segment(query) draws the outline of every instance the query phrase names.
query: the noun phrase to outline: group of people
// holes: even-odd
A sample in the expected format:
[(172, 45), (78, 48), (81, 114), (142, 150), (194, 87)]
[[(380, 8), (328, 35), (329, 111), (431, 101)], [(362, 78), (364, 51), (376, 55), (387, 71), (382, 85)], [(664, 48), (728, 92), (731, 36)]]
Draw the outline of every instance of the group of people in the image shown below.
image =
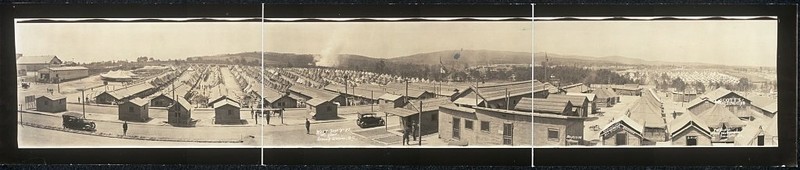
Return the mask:
[(422, 140), (419, 132), (419, 128), (417, 124), (418, 123), (411, 121), (413, 122), (409, 125), (404, 126), (403, 133), (403, 142), (402, 140), (403, 145), (411, 145), (410, 143), (409, 136), (411, 136), (413, 137), (413, 141), (417, 141), (417, 138), (419, 135), (420, 141)]

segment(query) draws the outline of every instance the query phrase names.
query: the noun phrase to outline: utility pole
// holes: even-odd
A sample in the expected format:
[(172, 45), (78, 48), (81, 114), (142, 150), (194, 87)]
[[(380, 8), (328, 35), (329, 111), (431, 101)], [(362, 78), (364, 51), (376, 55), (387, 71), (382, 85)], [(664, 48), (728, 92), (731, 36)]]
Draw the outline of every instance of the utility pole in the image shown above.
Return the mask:
[(509, 95), (508, 88), (505, 88), (506, 105), (506, 110), (509, 110), (510, 108), (510, 102), (509, 97), (510, 97)]
[(544, 68), (544, 73), (545, 81), (544, 79), (545, 84), (546, 82), (550, 82), (548, 80), (549, 75), (547, 73), (547, 68), (548, 63), (547, 63), (549, 59), (548, 60), (547, 53), (545, 53), (545, 60), (543, 64)]
[[(423, 102), (422, 100), (418, 101), (420, 102), (419, 108), (418, 123), (417, 131), (419, 134), (419, 138), (418, 142), (419, 144), (417, 145), (421, 146), (422, 142), (422, 137), (421, 120), (423, 108)], [(415, 133), (414, 135), (416, 135)]]
[(85, 106), (86, 100), (85, 102), (85, 97), (84, 93), (85, 89), (81, 89), (81, 93), (82, 97), (84, 100), (82, 100), (82, 104), (83, 114), (84, 120), (86, 117)]
[(405, 84), (405, 93), (404, 100), (404, 104), (408, 104), (408, 83), (409, 83), (407, 78), (404, 80), (406, 81)]
[(478, 85), (477, 77), (475, 82), (476, 84), (474, 91), (473, 91), (475, 94), (475, 107), (478, 107), (479, 103), (478, 100), (479, 102), (478, 97), (479, 99), (478, 93), (478, 89), (479, 83)]
[(374, 101), (375, 103), (374, 98), (374, 91), (371, 90), (371, 97), (372, 101), (370, 103), (371, 112), (374, 112), (373, 105), (374, 107)]

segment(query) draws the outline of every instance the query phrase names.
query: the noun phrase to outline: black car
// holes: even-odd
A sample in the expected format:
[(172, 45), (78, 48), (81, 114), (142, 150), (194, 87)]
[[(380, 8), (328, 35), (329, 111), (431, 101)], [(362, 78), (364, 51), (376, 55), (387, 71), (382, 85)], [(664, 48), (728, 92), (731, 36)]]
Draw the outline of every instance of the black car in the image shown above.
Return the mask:
[(94, 122), (88, 121), (84, 119), (82, 114), (73, 112), (67, 112), (62, 115), (64, 128), (89, 131), (95, 131), (96, 126)]
[(378, 117), (376, 113), (359, 113), (358, 115), (357, 124), (359, 127), (364, 128), (370, 127), (381, 126), (385, 125), (385, 121), (380, 117)]

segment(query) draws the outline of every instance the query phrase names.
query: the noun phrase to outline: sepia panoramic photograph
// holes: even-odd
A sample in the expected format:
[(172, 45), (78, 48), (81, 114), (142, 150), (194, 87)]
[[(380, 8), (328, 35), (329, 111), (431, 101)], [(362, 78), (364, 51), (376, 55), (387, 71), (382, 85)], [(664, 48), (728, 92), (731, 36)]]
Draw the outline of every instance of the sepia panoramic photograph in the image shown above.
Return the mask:
[(292, 21), (284, 22), (255, 19), (188, 19), (17, 19), (15, 24), (17, 61), (18, 139), (20, 148), (151, 147), (270, 147), (299, 148), (322, 147), (519, 147), (530, 148), (531, 144), (533, 77), (531, 20), (521, 21), (327, 22)]
[(755, 17), (744, 19), (720, 19), (670, 18), (657, 19), (620, 19), (616, 20), (588, 19), (561, 20), (549, 18), (534, 18), (534, 48), (533, 147), (722, 147), (767, 146), (777, 147), (778, 143), (777, 83), (777, 19), (773, 17)]
[(213, 21), (204, 19), (17, 19), (15, 24), (16, 36), (17, 91), (19, 112), (18, 139), (19, 148), (103, 147), (258, 147), (261, 128), (253, 115), (253, 110), (244, 89), (261, 88), (251, 83), (254, 75), (260, 74), (260, 58), (232, 58), (230, 54), (249, 55), (258, 55), (261, 50), (260, 20), (256, 17), (254, 22)]
[(384, 21), (370, 22), (353, 21), (335, 22), (266, 22), (265, 31), (263, 83), (266, 107), (281, 110), (281, 113), (268, 115), (263, 137), (264, 147), (497, 147), (530, 147), (532, 80), (531, 21), (433, 21), (411, 22), (402, 21), (388, 22)]

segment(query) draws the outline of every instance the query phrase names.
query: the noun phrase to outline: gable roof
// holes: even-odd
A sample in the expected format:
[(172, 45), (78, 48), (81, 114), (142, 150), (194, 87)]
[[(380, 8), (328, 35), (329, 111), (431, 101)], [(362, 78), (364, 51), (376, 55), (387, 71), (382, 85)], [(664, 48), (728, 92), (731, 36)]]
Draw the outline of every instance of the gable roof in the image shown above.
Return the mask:
[(571, 107), (574, 105), (568, 100), (560, 100), (552, 98), (545, 98), (547, 99), (539, 98), (535, 98), (531, 101), (536, 105), (533, 109), (532, 108), (533, 112), (542, 113), (549, 113), (562, 115), (566, 111), (568, 111), (572, 108), (568, 108), (566, 107)]
[(553, 94), (552, 94), (547, 96), (547, 99), (553, 100), (568, 101), (572, 103), (574, 107), (583, 107), (583, 104), (588, 102), (589, 101), (586, 96), (571, 95)]
[(193, 108), (193, 106), (189, 101), (182, 97), (178, 97), (177, 104), (174, 104), (170, 107), (175, 107), (180, 106), (187, 110), (191, 111)]
[(514, 108), (514, 110), (530, 112), (534, 111), (533, 110), (533, 98), (523, 97), (517, 103)]
[(618, 97), (618, 96), (613, 90), (606, 88), (597, 88), (599, 89), (595, 89), (592, 93), (596, 95), (597, 98), (611, 98)]
[(36, 98), (46, 98), (50, 100), (57, 100), (66, 99), (66, 96), (59, 94), (47, 94), (43, 95)]
[(666, 128), (666, 122), (662, 117), (663, 107), (661, 102), (648, 88), (642, 95), (638, 100), (634, 102), (632, 106), (628, 109), (626, 113), (630, 116), (630, 118), (642, 124), (646, 127), (655, 128)]
[(777, 125), (778, 125), (777, 120), (777, 114), (773, 118), (766, 120), (759, 121), (753, 122), (743, 128), (741, 132), (737, 135), (734, 141), (734, 145), (752, 145), (752, 141), (762, 133), (766, 136), (778, 136)]
[(420, 112), (420, 101), (422, 101), (421, 111), (423, 112), (434, 111), (438, 110), (440, 106), (455, 106), (449, 99), (444, 97), (434, 98), (419, 100), (415, 100), (409, 101), (409, 103), (402, 107), (395, 108), (391, 108), (384, 111), (385, 112), (391, 114), (400, 116), (405, 117), (416, 114)]
[(622, 115), (615, 118), (609, 123), (602, 128), (600, 136), (604, 136), (605, 130), (606, 130), (615, 124), (621, 124), (628, 127), (635, 132), (636, 135), (641, 136), (644, 131), (644, 126), (634, 121), (628, 117), (623, 115)]
[(309, 87), (307, 87), (303, 85), (294, 85), (289, 88), (289, 90), (309, 97), (313, 99), (320, 99), (328, 101), (338, 97), (340, 96), (340, 94), (333, 92), (328, 91), (326, 90)]
[(475, 106), (479, 104), (484, 102), (484, 100), (482, 99), (478, 99), (476, 103), (476, 99), (473, 97), (461, 97), (452, 102), (459, 105)]
[(320, 99), (316, 98), (313, 98), (305, 102), (309, 105), (313, 106), (317, 106), (326, 102), (329, 102), (329, 100)]
[(47, 69), (55, 71), (59, 71), (72, 70), (88, 70), (88, 68), (81, 66), (67, 66), (65, 67), (54, 67), (44, 68)]
[(237, 108), (241, 108), (241, 106), (236, 102), (227, 98), (224, 98), (226, 99), (214, 103), (213, 106), (214, 109), (219, 108), (225, 105), (228, 105), (233, 106)]
[[(380, 89), (376, 90), (372, 88), (364, 88), (360, 86), (352, 87), (354, 86), (348, 86), (346, 91), (348, 95), (357, 96), (362, 98), (373, 99), (379, 99), (379, 97), (387, 93), (384, 90)], [(334, 84), (330, 84), (326, 86), (325, 87), (325, 91), (326, 90), (339, 93), (345, 93), (345, 87), (342, 85)], [(411, 90), (409, 90), (409, 96), (414, 96), (412, 95), (411, 94)], [(419, 94), (420, 97), (423, 94)]]
[(569, 89), (576, 88), (580, 90), (580, 92), (587, 92), (589, 90), (588, 86), (587, 86), (582, 83), (576, 83), (578, 84), (573, 84), (561, 87), (563, 88), (561, 89)]
[(596, 95), (591, 93), (568, 93), (565, 95), (572, 96), (585, 96), (588, 100), (590, 102), (594, 101), (596, 99)]
[(742, 127), (746, 124), (742, 121), (735, 115), (730, 111), (723, 105), (719, 104), (715, 104), (715, 105), (703, 112), (697, 115), (704, 121), (712, 128), (717, 128), (721, 127), (721, 124), (724, 123), (729, 127)]
[(18, 64), (49, 64), (53, 59), (60, 61), (57, 56), (53, 55), (48, 55), (44, 56), (23, 56), (17, 59), (16, 62)]
[(122, 99), (126, 97), (132, 96), (132, 95), (140, 93), (144, 91), (152, 89), (154, 87), (149, 83), (140, 83), (140, 84), (128, 87), (123, 89), (119, 89), (115, 91), (109, 92), (107, 93), (118, 99)]
[[(272, 89), (268, 88), (264, 88), (263, 93), (263, 97), (260, 93), (259, 95), (265, 99), (263, 100), (265, 100), (271, 103), (276, 101), (283, 97), (288, 96), (284, 93), (281, 93)], [(259, 90), (254, 90), (257, 91), (261, 91)]]
[(392, 94), (388, 93), (386, 93), (382, 95), (379, 98), (379, 99), (386, 100), (394, 101), (402, 98), (402, 96)]
[(672, 137), (674, 137), (682, 132), (692, 126), (698, 129), (702, 133), (707, 136), (711, 137), (711, 131), (704, 121), (691, 113), (687, 113), (678, 117), (670, 122), (668, 126), (668, 131)]
[[(714, 90), (705, 93), (701, 95), (689, 102), (689, 104), (687, 108), (692, 108), (702, 103), (703, 103), (704, 100), (713, 102), (731, 93), (740, 97), (742, 96), (732, 91), (728, 90), (723, 87), (721, 87)], [(742, 98), (746, 99), (747, 98), (743, 97)]]
[(132, 99), (127, 102), (128, 103), (129, 103), (139, 106), (144, 106), (148, 104), (149, 102), (148, 100), (141, 98), (134, 98), (136, 99)]
[(777, 101), (778, 100), (767, 97), (754, 95), (746, 96), (746, 98), (750, 100), (752, 105), (758, 108), (768, 112), (773, 113), (777, 112)]
[(509, 97), (521, 96), (522, 95), (532, 94), (533, 92), (532, 86), (534, 82), (529, 80), (527, 81), (522, 81), (506, 83), (490, 85), (482, 86), (474, 87), (476, 86), (470, 86), (470, 88), (464, 91), (470, 91), (477, 92), (478, 96), (483, 99), (487, 101), (492, 101), (500, 99), (504, 99), (506, 96), (506, 89)]

